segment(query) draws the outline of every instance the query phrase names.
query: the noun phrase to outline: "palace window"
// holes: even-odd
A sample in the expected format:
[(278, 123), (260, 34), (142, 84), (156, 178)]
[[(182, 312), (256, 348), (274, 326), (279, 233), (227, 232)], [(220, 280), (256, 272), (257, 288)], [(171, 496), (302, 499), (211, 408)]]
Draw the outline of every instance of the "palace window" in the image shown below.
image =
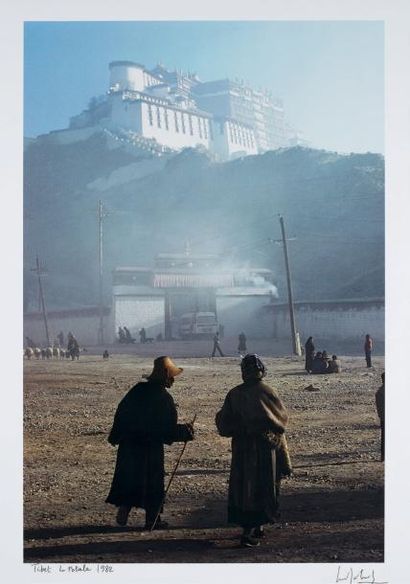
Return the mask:
[(174, 114), (175, 128), (176, 132), (180, 133), (179, 132), (179, 127), (177, 113), (175, 110)]
[(213, 122), (211, 122), (213, 121), (209, 122), (209, 131), (210, 139), (213, 140)]
[(203, 137), (202, 132), (202, 119), (200, 118), (198, 118), (198, 123), (199, 135), (201, 139)]
[(188, 119), (189, 125), (190, 134), (192, 135), (194, 134), (193, 129), (192, 116), (190, 115), (188, 115)]
[(235, 125), (233, 125), (233, 140), (236, 145), (238, 142), (237, 134), (237, 130)]
[(164, 110), (164, 118), (165, 126), (166, 130), (169, 130), (169, 124), (168, 115), (168, 111), (165, 107)]
[(152, 107), (151, 105), (148, 105), (148, 113), (149, 123), (152, 127), (153, 124), (153, 120)]
[(183, 113), (181, 113), (181, 121), (182, 131), (185, 135), (186, 132), (185, 121), (185, 114)]
[(157, 107), (157, 124), (160, 129), (161, 127), (161, 118), (160, 109), (161, 108)]
[(203, 119), (203, 126), (204, 132), (204, 136), (207, 140), (208, 137), (207, 126), (207, 120), (205, 119)]

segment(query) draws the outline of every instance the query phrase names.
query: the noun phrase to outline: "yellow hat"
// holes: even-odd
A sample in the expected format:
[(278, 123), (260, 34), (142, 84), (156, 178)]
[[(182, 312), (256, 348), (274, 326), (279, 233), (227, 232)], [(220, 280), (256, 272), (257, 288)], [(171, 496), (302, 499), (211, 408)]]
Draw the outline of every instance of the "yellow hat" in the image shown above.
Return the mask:
[(183, 370), (183, 368), (177, 367), (169, 356), (160, 356), (154, 360), (154, 365), (152, 373), (149, 375), (148, 379), (153, 379), (162, 380), (166, 379), (170, 377), (175, 377), (180, 374)]

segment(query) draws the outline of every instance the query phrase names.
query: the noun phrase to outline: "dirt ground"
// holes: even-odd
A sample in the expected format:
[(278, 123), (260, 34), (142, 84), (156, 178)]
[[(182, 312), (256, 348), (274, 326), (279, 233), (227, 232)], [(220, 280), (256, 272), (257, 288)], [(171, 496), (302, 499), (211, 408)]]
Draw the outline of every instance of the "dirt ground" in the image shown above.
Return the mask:
[[(384, 367), (384, 358), (376, 355), (373, 368), (366, 369), (363, 356), (341, 357), (344, 370), (341, 375), (306, 375), (301, 357), (264, 357), (268, 370), (267, 382), (277, 389), (291, 416), (287, 435), (295, 474), (282, 482), (281, 520), (268, 527), (260, 548), (242, 549), (239, 545), (240, 528), (225, 523), (230, 459), (230, 440), (218, 436), (213, 420), (228, 390), (240, 382), (239, 357), (214, 358), (182, 357), (174, 360), (185, 369), (171, 390), (178, 407), (180, 421), (189, 421), (197, 413), (195, 441), (188, 444), (178, 472), (169, 492), (163, 517), (170, 523), (170, 530), (150, 533), (143, 531), (144, 513), (140, 510), (132, 510), (128, 527), (122, 528), (115, 524), (115, 507), (105, 504), (115, 464), (116, 449), (108, 444), (107, 437), (117, 404), (129, 388), (151, 370), (152, 357), (159, 354), (152, 348), (152, 356), (137, 356), (132, 348), (128, 354), (114, 353), (104, 362), (100, 354), (83, 353), (79, 361), (24, 361), (24, 368), (24, 558), (26, 562), (112, 563), (253, 562), (382, 562), (384, 557), (384, 465), (380, 461), (380, 434), (374, 396)], [(166, 470), (170, 472), (181, 450), (181, 444), (166, 446)], [(305, 389), (312, 384), (318, 391)]]

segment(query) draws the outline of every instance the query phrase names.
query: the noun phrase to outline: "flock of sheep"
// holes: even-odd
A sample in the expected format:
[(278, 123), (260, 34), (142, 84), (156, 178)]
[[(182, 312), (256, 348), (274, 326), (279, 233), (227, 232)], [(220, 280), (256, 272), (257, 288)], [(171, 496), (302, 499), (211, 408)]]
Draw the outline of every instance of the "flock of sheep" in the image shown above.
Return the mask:
[[(59, 347), (55, 346), (53, 347), (42, 348), (36, 347), (27, 347), (24, 352), (24, 356), (29, 360), (33, 358), (38, 359), (65, 359), (74, 358), (70, 352), (70, 351), (62, 349)], [(77, 360), (79, 357), (77, 355)]]

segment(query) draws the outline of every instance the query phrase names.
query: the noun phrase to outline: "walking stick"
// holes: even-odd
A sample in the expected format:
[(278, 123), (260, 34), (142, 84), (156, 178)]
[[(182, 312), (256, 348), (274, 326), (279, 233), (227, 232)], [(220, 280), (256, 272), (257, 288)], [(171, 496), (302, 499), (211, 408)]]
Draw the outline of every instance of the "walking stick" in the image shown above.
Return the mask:
[[(173, 479), (175, 475), (183, 455), (188, 442), (184, 442), (184, 444), (175, 466), (172, 473), (167, 486), (160, 506), (153, 523), (149, 530), (150, 532), (154, 529), (162, 508), (164, 504), (167, 494)], [(197, 414), (195, 414), (192, 420), (191, 425), (193, 426), (196, 420)]]

